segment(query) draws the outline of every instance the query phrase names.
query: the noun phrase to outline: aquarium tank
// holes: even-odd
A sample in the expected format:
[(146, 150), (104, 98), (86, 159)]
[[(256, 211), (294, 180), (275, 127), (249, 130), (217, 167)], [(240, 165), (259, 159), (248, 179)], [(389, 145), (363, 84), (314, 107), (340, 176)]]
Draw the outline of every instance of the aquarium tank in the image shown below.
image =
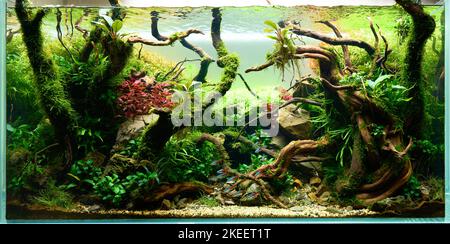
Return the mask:
[(6, 214), (8, 220), (20, 219), (257, 218), (444, 217), (445, 105), (445, 40), (444, 7), (442, 1), (393, 0), (381, 1), (290, 1), (291, 5), (275, 0), (229, 1), (234, 4), (214, 5), (215, 1), (170, 1), (163, 3), (149, 1), (11, 0), (7, 2), (6, 49)]

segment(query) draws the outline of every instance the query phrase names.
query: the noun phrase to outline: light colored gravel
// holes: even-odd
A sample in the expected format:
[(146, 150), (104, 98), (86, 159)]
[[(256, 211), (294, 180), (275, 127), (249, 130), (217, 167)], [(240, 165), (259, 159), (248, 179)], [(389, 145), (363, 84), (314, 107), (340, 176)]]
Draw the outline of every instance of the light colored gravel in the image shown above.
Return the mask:
[(113, 210), (104, 210), (96, 211), (95, 214), (102, 215), (121, 215), (162, 218), (296, 218), (317, 217), (321, 218), (342, 217), (357, 217), (370, 216), (378, 213), (365, 209), (355, 210), (334, 206), (309, 205), (307, 206), (296, 206), (289, 209), (283, 209), (268, 207), (267, 206), (261, 207), (231, 206), (210, 207), (189, 205), (186, 209), (163, 210), (141, 211)]

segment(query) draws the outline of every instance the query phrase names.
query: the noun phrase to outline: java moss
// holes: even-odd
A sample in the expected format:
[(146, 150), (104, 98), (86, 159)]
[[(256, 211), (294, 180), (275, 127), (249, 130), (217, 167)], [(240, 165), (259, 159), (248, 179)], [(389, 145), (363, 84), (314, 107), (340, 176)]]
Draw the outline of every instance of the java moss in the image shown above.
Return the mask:
[(71, 104), (63, 87), (59, 80), (53, 61), (47, 57), (50, 56), (44, 51), (43, 44), (43, 37), (41, 31), (42, 20), (46, 13), (44, 10), (39, 10), (32, 18), (30, 11), (26, 9), (21, 1), (15, 6), (17, 15), (22, 27), (22, 37), (27, 49), (31, 66), (34, 72), (36, 85), (38, 91), (41, 104), (55, 128), (57, 136), (63, 145), (69, 135), (69, 140), (73, 140), (74, 137), (73, 132), (77, 115)]
[(397, 2), (403, 6), (408, 13), (410, 13), (413, 20), (413, 26), (409, 36), (408, 45), (408, 50), (405, 59), (405, 66), (402, 75), (403, 81), (412, 87), (409, 93), (409, 97), (414, 97), (410, 104), (410, 114), (407, 123), (409, 123), (406, 128), (407, 134), (408, 134), (416, 138), (421, 138), (422, 129), (424, 125), (423, 122), (424, 121), (423, 116), (425, 112), (425, 103), (424, 99), (426, 86), (423, 75), (422, 68), (422, 62), (426, 43), (433, 33), (436, 27), (436, 23), (433, 17), (425, 13), (424, 14), (417, 12), (408, 6), (415, 4), (415, 1), (407, 0), (398, 0)]
[(175, 130), (171, 122), (171, 115), (168, 113), (158, 113), (159, 117), (156, 123), (146, 127), (142, 135), (141, 142), (139, 149), (138, 155), (138, 159), (144, 159), (152, 161), (157, 158), (156, 157), (162, 150), (167, 142), (173, 134)]
[(228, 54), (225, 56), (220, 58), (219, 62), (223, 65), (224, 69), (223, 73), (222, 74), (220, 82), (217, 87), (216, 90), (223, 95), (230, 89), (232, 85), (236, 78), (237, 72), (239, 65), (239, 57), (235, 54)]

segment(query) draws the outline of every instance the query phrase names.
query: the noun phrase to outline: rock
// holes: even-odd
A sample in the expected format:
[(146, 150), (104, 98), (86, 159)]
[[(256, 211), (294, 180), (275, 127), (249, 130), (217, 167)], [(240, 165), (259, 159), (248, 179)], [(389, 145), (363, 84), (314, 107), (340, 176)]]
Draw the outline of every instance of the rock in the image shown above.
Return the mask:
[(232, 200), (225, 200), (224, 204), (227, 205), (236, 205), (234, 201)]
[(132, 210), (135, 206), (133, 202), (130, 202), (126, 204), (126, 209), (128, 210)]
[(138, 137), (143, 132), (144, 128), (148, 125), (156, 122), (159, 117), (158, 115), (154, 114), (151, 114), (147, 115), (139, 115), (134, 118), (128, 120), (121, 124), (117, 133), (116, 140), (116, 144), (119, 144), (125, 141)]
[(320, 185), (321, 181), (322, 180), (318, 177), (312, 177), (310, 180), (310, 185)]
[(280, 109), (278, 119), (279, 124), (282, 131), (290, 137), (297, 139), (306, 139), (310, 138), (312, 131), (312, 124), (311, 124), (309, 112), (301, 109), (296, 110), (296, 106), (290, 105), (284, 108)]
[(318, 199), (316, 195), (314, 195), (316, 194), (312, 192), (308, 194), (307, 194), (310, 200), (315, 201), (319, 200)]
[(352, 211), (353, 209), (353, 207), (352, 206), (348, 206), (344, 209), (348, 211)]
[(240, 183), (239, 187), (240, 185), (240, 189), (248, 189), (253, 181), (248, 179), (249, 180), (244, 180)]
[(331, 196), (330, 192), (327, 191), (325, 192), (320, 196), (319, 201), (321, 203), (326, 203), (330, 200)]
[(423, 199), (429, 199), (430, 197), (430, 190), (427, 186), (421, 185), (420, 187), (420, 191)]
[(179, 200), (176, 205), (177, 205), (177, 208), (182, 209), (180, 208), (184, 208), (186, 207), (189, 200), (188, 198), (183, 198)]
[(288, 197), (284, 196), (280, 196), (279, 199), (282, 203), (287, 204), (289, 204), (291, 201)]
[(112, 173), (119, 174), (125, 174), (125, 173), (138, 168), (139, 166), (138, 162), (135, 160), (119, 154), (114, 154), (109, 160), (107, 165), (106, 166), (103, 174), (106, 175), (112, 172)]
[(240, 199), (241, 204), (246, 205), (260, 205), (261, 203), (261, 199), (260, 195), (261, 189), (259, 185), (255, 183), (254, 183), (249, 186), (246, 191)]
[[(318, 173), (316, 172), (321, 172), (322, 170), (322, 162), (319, 162), (311, 161), (309, 162), (301, 162), (300, 165), (311, 170), (313, 173), (313, 174), (317, 175)], [(295, 160), (295, 157), (294, 158)]]
[(101, 206), (96, 204), (94, 205), (88, 206), (87, 209), (88, 212), (95, 212), (100, 210), (101, 208)]
[(237, 198), (242, 197), (243, 194), (242, 191), (240, 191), (234, 190), (230, 192), (227, 194), (233, 198)]
[(272, 138), (272, 140), (270, 144), (278, 148), (282, 148), (286, 146), (286, 145), (291, 141), (283, 135), (281, 134), (278, 135)]
[(295, 178), (294, 181), (294, 185), (296, 188), (300, 188), (304, 185), (303, 184), (300, 179)]
[(298, 201), (308, 199), (308, 195), (307, 194), (303, 192), (299, 192), (296, 196), (295, 200), (296, 199)]

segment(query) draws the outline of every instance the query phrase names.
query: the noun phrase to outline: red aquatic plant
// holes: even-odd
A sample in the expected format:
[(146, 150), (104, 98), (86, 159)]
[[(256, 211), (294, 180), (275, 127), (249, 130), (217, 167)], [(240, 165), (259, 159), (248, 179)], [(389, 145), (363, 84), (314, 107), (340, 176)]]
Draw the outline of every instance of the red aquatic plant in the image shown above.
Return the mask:
[(175, 105), (170, 99), (172, 94), (169, 88), (171, 84), (164, 83), (148, 84), (140, 79), (131, 78), (125, 81), (117, 88), (121, 94), (117, 100), (118, 107), (120, 108), (122, 114), (128, 118), (132, 118), (138, 115), (143, 115), (148, 114), (151, 108), (171, 108)]
[(293, 97), (289, 92), (289, 91), (281, 87), (279, 89), (280, 94), (280, 98), (285, 101), (288, 101), (293, 99)]
[(157, 108), (173, 108), (175, 104), (170, 100), (172, 93), (169, 89), (171, 85), (167, 83), (156, 83), (155, 85), (151, 86), (148, 87), (148, 88), (150, 95), (149, 99), (150, 101), (151, 106)]

